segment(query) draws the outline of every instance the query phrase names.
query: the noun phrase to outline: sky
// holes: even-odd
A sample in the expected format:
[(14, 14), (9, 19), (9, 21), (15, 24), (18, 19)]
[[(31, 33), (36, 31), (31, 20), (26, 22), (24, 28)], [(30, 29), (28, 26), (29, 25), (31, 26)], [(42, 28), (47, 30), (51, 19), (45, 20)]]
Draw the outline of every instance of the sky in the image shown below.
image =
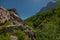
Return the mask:
[(25, 19), (31, 16), (37, 14), (35, 13), (39, 12), (42, 7), (46, 6), (48, 2), (52, 1), (54, 0), (0, 0), (0, 6), (4, 6), (3, 7), (8, 9), (9, 7), (9, 9), (12, 8), (16, 8), (18, 13), (19, 13), (19, 16), (23, 19)]

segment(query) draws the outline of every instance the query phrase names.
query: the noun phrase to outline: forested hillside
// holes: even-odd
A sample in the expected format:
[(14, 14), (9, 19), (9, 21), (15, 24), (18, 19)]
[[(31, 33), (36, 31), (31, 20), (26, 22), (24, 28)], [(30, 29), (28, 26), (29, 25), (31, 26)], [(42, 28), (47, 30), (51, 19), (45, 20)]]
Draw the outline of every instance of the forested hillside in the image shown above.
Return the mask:
[(36, 40), (60, 40), (60, 6), (55, 7), (54, 9), (43, 12), (35, 15), (31, 17), (26, 19), (25, 21), (28, 25), (33, 27), (36, 31), (37, 35)]

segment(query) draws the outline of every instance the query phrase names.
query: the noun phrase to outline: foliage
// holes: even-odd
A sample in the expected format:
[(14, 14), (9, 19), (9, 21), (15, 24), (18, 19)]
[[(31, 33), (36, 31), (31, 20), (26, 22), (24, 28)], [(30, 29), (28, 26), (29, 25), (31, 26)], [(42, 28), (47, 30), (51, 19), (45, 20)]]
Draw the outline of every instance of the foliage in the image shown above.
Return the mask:
[(24, 40), (24, 38), (25, 34), (21, 31), (19, 30), (17, 31), (16, 31), (15, 35), (17, 36), (19, 40)]
[(10, 40), (10, 33), (5, 33), (7, 34), (3, 33), (1, 34), (0, 35), (0, 40)]
[(60, 40), (60, 7), (56, 7), (55, 9), (44, 12), (33, 16), (25, 20), (25, 22), (30, 26), (34, 26), (32, 27), (36, 30), (37, 34), (36, 40)]
[(0, 31), (1, 30), (5, 28), (9, 25), (13, 24), (13, 22), (11, 21), (7, 21), (0, 27)]

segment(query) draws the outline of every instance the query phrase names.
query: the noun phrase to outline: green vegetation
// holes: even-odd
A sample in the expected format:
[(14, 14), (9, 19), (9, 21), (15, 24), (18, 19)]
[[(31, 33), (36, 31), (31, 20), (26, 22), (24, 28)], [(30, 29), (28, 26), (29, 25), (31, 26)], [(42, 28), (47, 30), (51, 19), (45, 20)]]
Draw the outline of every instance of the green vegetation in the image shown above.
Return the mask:
[(17, 30), (15, 34), (18, 38), (20, 40), (24, 40), (25, 34), (25, 33), (19, 30)]
[(60, 7), (58, 7), (52, 10), (49, 10), (49, 11), (38, 14), (31, 17), (25, 20), (25, 21), (28, 25), (32, 27), (36, 30), (37, 34), (36, 40), (60, 40)]
[[(35, 32), (36, 30), (37, 35), (36, 36), (36, 40), (60, 40), (60, 6), (59, 7), (58, 5), (55, 9), (50, 10), (43, 12), (39, 14), (37, 14), (31, 17), (26, 19), (25, 22), (27, 25), (31, 26), (34, 30)], [(0, 40), (12, 40), (10, 39), (11, 35), (18, 37), (18, 40), (33, 40), (31, 38), (27, 36), (24, 32), (25, 29), (26, 31), (27, 27), (26, 26), (22, 27), (20, 25), (20, 27), (17, 25), (13, 27), (11, 26), (12, 27), (8, 27), (6, 26), (10, 25), (14, 23), (11, 21), (7, 21), (1, 26), (0, 27)], [(58, 1), (57, 1), (59, 5), (60, 5), (59, 2), (60, 2), (60, 1)]]
[(0, 40), (10, 40), (10, 33), (3, 33), (1, 34), (0, 35)]
[(13, 24), (13, 22), (11, 21), (6, 21), (3, 26), (5, 26)]
[(0, 27), (0, 31), (1, 30), (5, 28), (9, 25), (13, 24), (13, 22), (11, 21), (7, 21)]
[[(32, 39), (28, 37), (23, 31), (27, 29), (25, 26), (23, 27), (20, 26), (20, 27), (16, 25), (17, 26), (12, 27), (14, 26), (8, 27), (6, 26), (10, 25), (14, 23), (11, 21), (6, 21), (0, 28), (0, 40), (11, 40), (10, 36), (11, 38), (11, 35), (18, 37), (18, 40), (30, 40)], [(15, 31), (15, 32), (14, 33), (14, 31)]]

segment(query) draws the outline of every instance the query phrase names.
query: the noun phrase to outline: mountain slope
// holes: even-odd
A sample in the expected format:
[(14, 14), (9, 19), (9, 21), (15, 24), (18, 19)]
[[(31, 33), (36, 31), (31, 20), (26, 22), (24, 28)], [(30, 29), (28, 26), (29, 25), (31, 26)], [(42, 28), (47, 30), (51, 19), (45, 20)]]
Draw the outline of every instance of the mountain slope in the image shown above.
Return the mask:
[(32, 27), (28, 26), (19, 16), (15, 8), (11, 9), (6, 9), (2, 7), (0, 7), (0, 40), (35, 40), (36, 36), (36, 32), (34, 31)]
[(40, 14), (38, 14), (26, 19), (25, 21), (28, 25), (33, 27), (36, 31), (37, 32), (37, 36), (36, 40), (60, 40), (60, 7), (55, 7), (57, 8), (47, 11), (43, 12)]

